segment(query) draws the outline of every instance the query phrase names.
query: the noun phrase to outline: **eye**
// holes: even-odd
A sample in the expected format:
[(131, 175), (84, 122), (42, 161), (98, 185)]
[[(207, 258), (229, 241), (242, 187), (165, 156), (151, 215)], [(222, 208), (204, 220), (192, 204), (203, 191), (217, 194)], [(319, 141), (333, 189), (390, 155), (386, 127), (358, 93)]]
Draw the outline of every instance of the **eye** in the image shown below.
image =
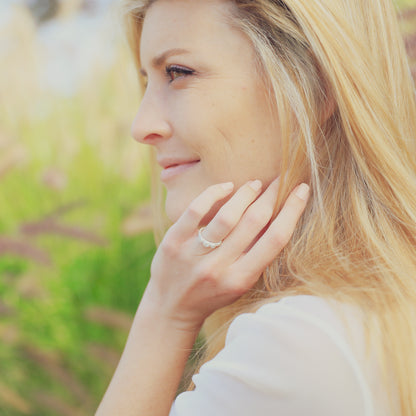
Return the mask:
[(174, 81), (179, 78), (182, 78), (186, 76), (192, 75), (196, 72), (195, 71), (188, 68), (176, 65), (170, 65), (165, 68), (166, 75), (170, 83)]

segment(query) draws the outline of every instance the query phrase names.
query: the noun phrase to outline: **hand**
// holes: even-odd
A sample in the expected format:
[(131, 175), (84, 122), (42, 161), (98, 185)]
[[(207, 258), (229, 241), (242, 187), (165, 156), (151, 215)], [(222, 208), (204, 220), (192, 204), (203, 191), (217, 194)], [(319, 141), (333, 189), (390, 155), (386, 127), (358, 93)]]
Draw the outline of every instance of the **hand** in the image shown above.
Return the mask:
[(278, 178), (262, 193), (261, 181), (250, 181), (239, 189), (219, 210), (203, 231), (204, 239), (211, 241), (224, 241), (219, 247), (214, 249), (204, 247), (198, 237), (198, 230), (201, 222), (213, 206), (231, 194), (233, 187), (231, 183), (211, 186), (195, 199), (179, 219), (167, 232), (154, 257), (151, 268), (151, 279), (142, 300), (143, 308), (150, 305), (155, 310), (179, 328), (189, 331), (198, 331), (206, 318), (216, 310), (234, 302), (254, 285), (267, 266), (271, 263), (290, 240), (298, 220), (305, 208), (310, 188), (305, 184), (300, 185), (291, 193), (277, 217), (273, 219), (273, 213), (277, 198), (279, 183)]

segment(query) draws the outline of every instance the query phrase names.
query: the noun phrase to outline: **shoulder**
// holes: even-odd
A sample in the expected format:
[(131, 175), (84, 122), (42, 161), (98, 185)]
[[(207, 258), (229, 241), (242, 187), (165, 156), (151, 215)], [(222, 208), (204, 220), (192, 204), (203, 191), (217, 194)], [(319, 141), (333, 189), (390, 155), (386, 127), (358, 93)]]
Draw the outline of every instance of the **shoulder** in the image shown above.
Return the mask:
[[(234, 320), (229, 329), (223, 357), (228, 363), (231, 356), (238, 361), (249, 363), (245, 368), (251, 373), (246, 375), (249, 380), (264, 389), (271, 386), (273, 390), (283, 383), (288, 396), (292, 396), (294, 402), (313, 403), (319, 401), (320, 411), (324, 414), (331, 413), (341, 415), (339, 405), (343, 403), (346, 414), (371, 414), (371, 393), (362, 366), (364, 354), (364, 339), (362, 321), (358, 312), (354, 308), (312, 296), (296, 296), (282, 299), (278, 302), (265, 305), (255, 313), (241, 315)], [(220, 352), (217, 364), (224, 365)]]
[(365, 354), (364, 317), (356, 307), (340, 303), (336, 301), (312, 296), (303, 295), (284, 298), (277, 302), (265, 304), (257, 312), (239, 315), (231, 324), (227, 336), (226, 344), (230, 345), (234, 340), (249, 337), (253, 334), (263, 339), (263, 345), (266, 349), (270, 346), (282, 346), (290, 342), (306, 349), (305, 353), (311, 352), (315, 347), (320, 351), (314, 351), (315, 354), (322, 352), (324, 346), (337, 350), (354, 366), (354, 361), (351, 356), (360, 357)]
[(201, 367), (200, 373), (194, 377), (196, 391), (187, 393), (178, 399), (178, 407), (190, 405), (193, 400), (196, 407), (202, 406), (214, 414), (223, 415), (279, 414), (290, 415), (348, 415), (367, 416), (375, 414), (371, 379), (368, 375), (364, 353), (363, 320), (359, 312), (352, 307), (311, 296), (295, 296), (262, 306), (257, 312), (239, 315), (231, 324), (227, 336), (225, 348), (212, 360)]
[[(283, 325), (288, 330), (301, 326), (304, 329), (314, 330), (317, 334), (324, 334), (333, 339), (338, 339), (341, 337), (345, 342), (349, 332), (354, 331), (356, 336), (358, 330), (362, 329), (362, 319), (358, 309), (332, 300), (328, 300), (314, 296), (301, 295), (299, 296), (293, 296), (284, 298), (277, 302), (267, 304), (258, 309), (256, 313), (248, 313), (239, 315), (231, 324), (228, 333), (227, 342), (231, 342), (232, 338), (242, 330), (246, 330), (248, 326), (254, 326), (260, 330), (266, 329), (272, 333), (280, 333)], [(302, 331), (290, 331), (297, 337), (302, 337)]]

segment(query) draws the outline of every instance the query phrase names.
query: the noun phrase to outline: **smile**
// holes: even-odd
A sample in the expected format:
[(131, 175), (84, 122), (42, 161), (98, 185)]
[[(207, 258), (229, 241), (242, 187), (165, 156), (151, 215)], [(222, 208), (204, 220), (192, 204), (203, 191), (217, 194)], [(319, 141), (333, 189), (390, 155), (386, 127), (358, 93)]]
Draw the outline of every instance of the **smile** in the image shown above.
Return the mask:
[(170, 164), (170, 165), (163, 167), (163, 169), (160, 176), (162, 182), (165, 182), (171, 179), (179, 174), (184, 172), (193, 167), (201, 161), (199, 160), (195, 160), (193, 161)]

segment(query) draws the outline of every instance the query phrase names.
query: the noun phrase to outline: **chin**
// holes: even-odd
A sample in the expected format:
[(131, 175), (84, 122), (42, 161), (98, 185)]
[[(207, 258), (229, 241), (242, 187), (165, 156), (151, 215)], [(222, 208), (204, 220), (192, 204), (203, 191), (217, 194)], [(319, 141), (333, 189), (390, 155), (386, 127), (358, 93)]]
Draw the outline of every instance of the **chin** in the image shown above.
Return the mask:
[(169, 196), (167, 196), (165, 204), (165, 211), (168, 218), (172, 223), (176, 222), (187, 208), (187, 205), (185, 204), (180, 203), (176, 198), (169, 198)]
[[(176, 188), (172, 188), (167, 190), (165, 202), (165, 211), (166, 215), (172, 223), (176, 222), (186, 210), (195, 198), (199, 196), (210, 184), (208, 183), (204, 188), (195, 187), (191, 182), (190, 184), (184, 185), (180, 189)], [(204, 216), (203, 222), (209, 221), (214, 215), (218, 210), (221, 205), (223, 205), (224, 201), (220, 201), (212, 207), (211, 211)]]
[(192, 179), (187, 181), (182, 181), (179, 183), (169, 184), (171, 185), (166, 187), (165, 208), (166, 214), (170, 221), (176, 222), (185, 211), (192, 202), (204, 189), (198, 186), (197, 187)]

